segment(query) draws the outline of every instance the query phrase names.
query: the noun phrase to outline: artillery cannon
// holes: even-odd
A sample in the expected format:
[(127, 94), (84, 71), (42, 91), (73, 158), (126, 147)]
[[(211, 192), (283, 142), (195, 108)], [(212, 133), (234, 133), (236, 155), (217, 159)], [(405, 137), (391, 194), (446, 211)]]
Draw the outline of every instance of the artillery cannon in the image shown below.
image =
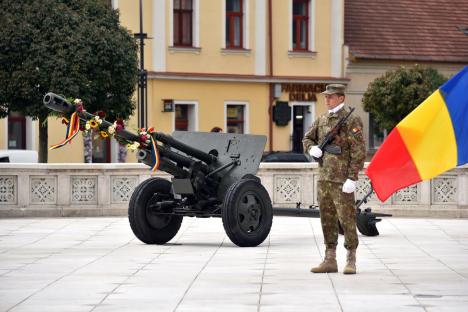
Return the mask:
[[(236, 134), (175, 131), (171, 136), (158, 132), (151, 132), (151, 141), (142, 143), (136, 157), (141, 162), (152, 167), (156, 160), (159, 164), (159, 169), (172, 175), (171, 181), (156, 177), (147, 179), (136, 187), (129, 202), (128, 215), (131, 228), (136, 237), (146, 244), (163, 244), (171, 240), (177, 233), (184, 217), (220, 217), (226, 233), (232, 242), (240, 247), (256, 246), (262, 243), (270, 232), (274, 210), (279, 215), (293, 215), (284, 213), (281, 208), (273, 209), (270, 197), (256, 174), (266, 141), (266, 136)], [(43, 100), (45, 107), (69, 116), (75, 112), (81, 121), (85, 122), (96, 117), (84, 110), (79, 110), (65, 99), (53, 93), (47, 93)], [(123, 129), (115, 132), (115, 137), (122, 141), (131, 142), (140, 142), (140, 136)], [(376, 235), (375, 221), (366, 223), (370, 234)], [(101, 128), (112, 127), (110, 122), (102, 119)], [(304, 216), (319, 217), (319, 213), (299, 213)], [(314, 209), (299, 209), (304, 212)]]
[[(159, 178), (150, 178), (136, 187), (130, 200), (128, 214), (131, 228), (138, 239), (149, 244), (164, 244), (173, 238), (179, 230), (184, 216), (199, 217), (221, 217), (225, 231), (233, 243), (239, 246), (257, 246), (268, 236), (272, 223), (273, 212), (270, 198), (266, 190), (255, 175), (257, 171), (266, 141), (266, 136), (213, 133), (179, 132), (175, 131), (172, 136), (157, 132), (150, 133), (159, 155), (160, 164), (159, 169), (172, 175), (172, 182)], [(50, 109), (69, 115), (76, 111), (76, 107), (61, 97), (52, 93), (47, 93), (42, 101)], [(154, 164), (151, 145), (142, 145), (137, 155), (138, 160), (151, 167)], [(115, 133), (120, 139), (130, 142), (140, 142), (139, 136), (124, 129)], [(86, 121), (96, 117), (85, 111), (79, 111), (78, 115), (81, 120)], [(101, 126), (104, 128), (113, 125), (103, 119)], [(202, 147), (206, 152), (191, 146)]]

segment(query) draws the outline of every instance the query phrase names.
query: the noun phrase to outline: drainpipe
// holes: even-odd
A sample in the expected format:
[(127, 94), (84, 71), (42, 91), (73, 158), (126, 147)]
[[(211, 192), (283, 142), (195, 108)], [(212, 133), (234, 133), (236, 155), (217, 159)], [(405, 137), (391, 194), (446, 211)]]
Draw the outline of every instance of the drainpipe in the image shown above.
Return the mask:
[[(272, 0), (268, 0), (268, 38), (269, 38), (268, 42), (269, 64), (269, 78), (272, 79), (273, 77), (273, 60), (272, 39), (273, 41), (272, 34)], [(273, 90), (274, 86), (273, 82), (269, 82), (269, 106), (268, 110), (269, 114), (269, 151), (272, 152), (273, 150), (273, 99), (274, 101), (273, 94)]]

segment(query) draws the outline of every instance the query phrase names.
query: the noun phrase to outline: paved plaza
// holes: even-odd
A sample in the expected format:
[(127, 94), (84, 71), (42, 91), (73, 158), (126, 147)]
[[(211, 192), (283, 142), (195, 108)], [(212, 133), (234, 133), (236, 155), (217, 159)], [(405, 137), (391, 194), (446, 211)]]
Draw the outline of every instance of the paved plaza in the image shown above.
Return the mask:
[[(329, 274), (313, 274), (309, 272), (311, 266), (321, 262), (324, 251), (319, 219), (275, 217), (271, 234), (262, 245), (254, 248), (239, 248), (232, 244), (225, 234), (220, 219), (202, 219), (186, 218), (177, 236), (167, 246), (146, 245), (137, 240), (132, 233), (125, 217), (106, 218), (0, 219), (0, 311), (256, 311), (468, 311), (468, 220), (386, 218), (379, 225), (380, 237), (360, 237), (357, 275)], [(343, 269), (345, 254), (341, 238), (338, 252), (339, 270)]]

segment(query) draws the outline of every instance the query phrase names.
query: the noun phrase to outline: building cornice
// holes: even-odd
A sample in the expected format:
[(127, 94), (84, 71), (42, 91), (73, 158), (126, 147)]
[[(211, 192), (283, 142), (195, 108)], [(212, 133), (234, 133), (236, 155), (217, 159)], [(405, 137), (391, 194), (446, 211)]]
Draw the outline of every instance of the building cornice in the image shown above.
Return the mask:
[(467, 63), (468, 61), (466, 56), (455, 57), (457, 56), (440, 56), (418, 55), (396, 55), (374, 54), (370, 54), (355, 52), (351, 52), (350, 55), (352, 60), (373, 60), (386, 61), (384, 60), (391, 61), (412, 61), (410, 62), (419, 61), (431, 62), (448, 63)]
[(251, 75), (230, 74), (208, 73), (196, 73), (174, 72), (158, 72), (150, 71), (148, 74), (148, 79), (159, 80), (179, 80), (202, 81), (233, 82), (262, 83), (337, 83), (348, 84), (349, 80), (350, 79), (325, 76), (273, 76)]

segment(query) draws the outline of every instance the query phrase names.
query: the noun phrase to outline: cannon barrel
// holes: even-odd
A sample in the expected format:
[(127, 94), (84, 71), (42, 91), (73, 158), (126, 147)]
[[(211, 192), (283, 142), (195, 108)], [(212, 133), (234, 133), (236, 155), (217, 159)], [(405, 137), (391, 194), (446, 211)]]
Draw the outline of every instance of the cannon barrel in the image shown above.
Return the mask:
[[(189, 174), (189, 172), (179, 167), (175, 164), (169, 159), (163, 156), (161, 156), (159, 169), (172, 175), (177, 178), (187, 178)], [(137, 154), (136, 156), (137, 160), (151, 167), (153, 164), (150, 153), (149, 151), (144, 149), (140, 149)]]
[[(216, 156), (206, 153), (181, 142), (168, 135), (162, 133), (154, 132), (152, 134), (154, 139), (183, 152), (188, 155), (203, 161), (208, 164), (216, 162), (217, 158)], [(50, 109), (61, 113), (70, 114), (76, 111), (76, 106), (70, 103), (62, 97), (49, 91), (44, 97), (43, 100), (44, 105)], [(177, 153), (173, 152), (168, 148), (163, 148), (162, 153), (169, 159), (185, 167), (189, 167), (192, 161), (190, 158)], [(139, 142), (139, 136), (124, 129), (115, 134), (129, 141)], [(96, 116), (85, 111), (78, 112), (79, 118), (85, 121), (93, 118)], [(112, 125), (111, 123), (105, 120), (102, 120), (102, 124), (108, 127)]]
[(192, 147), (186, 144), (179, 141), (168, 135), (161, 133), (154, 132), (153, 135), (156, 140), (175, 148), (176, 149), (181, 151), (188, 155), (203, 161), (207, 164), (211, 164), (216, 162), (217, 158), (216, 156), (206, 153), (198, 149)]
[[(55, 111), (67, 114), (71, 114), (76, 111), (76, 106), (70, 103), (65, 99), (51, 92), (49, 92), (44, 96), (43, 101), (44, 105), (48, 108)], [(139, 136), (124, 129), (119, 131), (117, 135), (122, 138), (128, 140), (128, 141), (139, 142)], [(81, 120), (86, 121), (91, 119), (96, 116), (85, 111), (81, 111), (83, 112), (78, 112), (78, 116), (79, 116)], [(112, 126), (112, 123), (102, 119), (102, 125), (107, 127)]]
[[(158, 146), (158, 150), (161, 156), (165, 157), (175, 162), (180, 166), (187, 167), (185, 168), (190, 168), (193, 164), (196, 161), (186, 156), (180, 154), (171, 150), (167, 147), (162, 145), (163, 146)], [(208, 166), (205, 166), (204, 169), (208, 170)]]

